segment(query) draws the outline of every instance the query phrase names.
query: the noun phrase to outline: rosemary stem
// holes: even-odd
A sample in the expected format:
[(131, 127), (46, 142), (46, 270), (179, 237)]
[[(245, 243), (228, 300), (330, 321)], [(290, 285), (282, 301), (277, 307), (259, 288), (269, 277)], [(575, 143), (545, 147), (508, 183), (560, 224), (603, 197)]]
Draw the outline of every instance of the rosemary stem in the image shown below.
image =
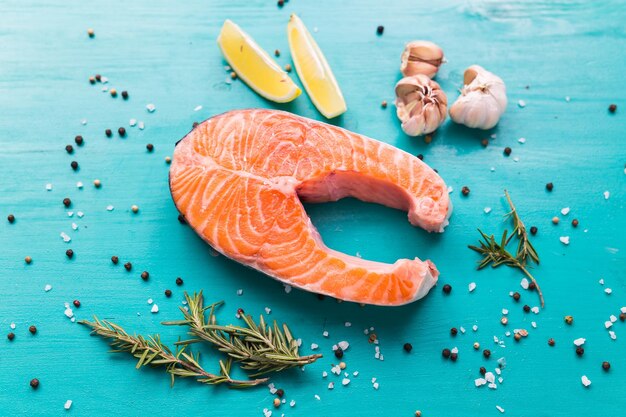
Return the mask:
[(530, 273), (520, 262), (519, 267), (530, 280), (534, 283), (540, 299), (542, 309), (544, 306), (545, 305), (543, 295), (539, 285), (535, 278)]

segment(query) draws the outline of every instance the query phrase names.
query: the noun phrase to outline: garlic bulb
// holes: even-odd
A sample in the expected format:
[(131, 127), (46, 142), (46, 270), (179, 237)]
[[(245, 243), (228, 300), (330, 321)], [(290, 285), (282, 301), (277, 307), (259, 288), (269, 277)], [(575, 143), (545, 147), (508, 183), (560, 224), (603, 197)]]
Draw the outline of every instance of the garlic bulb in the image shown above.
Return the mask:
[(404, 77), (420, 74), (426, 75), (431, 78), (435, 76), (442, 62), (444, 57), (442, 49), (437, 45), (428, 41), (412, 41), (407, 44), (403, 53), (402, 52), (400, 69)]
[(406, 77), (400, 80), (395, 86), (397, 115), (402, 123), (401, 127), (404, 132), (411, 136), (416, 136), (430, 133), (436, 130), (444, 121), (446, 117), (447, 101), (447, 97), (438, 84), (427, 76), (422, 74), (418, 74), (411, 77)]
[(464, 73), (464, 86), (461, 91), (461, 95), (450, 108), (450, 117), (454, 122), (465, 125), (472, 128), (489, 129), (495, 126), (506, 109), (507, 102), (505, 85), (502, 79), (494, 74), (477, 65), (471, 65)]

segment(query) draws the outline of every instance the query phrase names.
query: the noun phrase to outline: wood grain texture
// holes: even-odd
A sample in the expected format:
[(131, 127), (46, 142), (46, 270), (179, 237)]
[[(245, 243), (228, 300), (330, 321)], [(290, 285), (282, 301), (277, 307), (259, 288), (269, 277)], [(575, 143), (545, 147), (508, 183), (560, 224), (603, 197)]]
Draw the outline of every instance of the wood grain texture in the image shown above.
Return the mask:
[[(206, 387), (183, 380), (170, 390), (167, 378), (157, 371), (135, 371), (129, 358), (108, 355), (106, 345), (63, 316), (64, 303), (80, 298), (79, 320), (95, 314), (122, 323), (129, 331), (158, 332), (173, 343), (182, 329), (161, 327), (158, 322), (177, 317), (183, 290), (204, 290), (209, 300), (226, 300), (222, 321), (233, 320), (238, 306), (257, 314), (270, 307), (271, 317), (290, 322), (306, 353), (313, 341), (326, 356), (316, 364), (272, 378), (297, 405), (284, 405), (273, 415), (410, 415), (418, 408), (427, 416), (497, 416), (496, 404), (512, 416), (620, 415), (625, 407), (624, 322), (613, 325), (619, 338), (611, 341), (602, 323), (626, 304), (626, 178), (624, 50), (626, 10), (622, 1), (469, 1), (415, 2), (407, 0), (346, 2), (290, 0), (282, 10), (272, 1), (110, 1), (103, 3), (73, 0), (63, 2), (6, 0), (0, 3), (0, 206), (0, 322), (3, 352), (0, 356), (0, 414), (38, 416), (65, 415), (86, 416), (259, 415), (273, 400), (266, 388), (243, 392)], [(215, 40), (223, 19), (233, 19), (268, 50), (281, 49), (280, 65), (289, 62), (285, 25), (291, 12), (298, 13), (323, 49), (347, 100), (349, 111), (333, 123), (423, 156), (453, 188), (454, 215), (444, 235), (430, 235), (409, 226), (404, 213), (350, 200), (306, 208), (329, 247), (390, 263), (401, 257), (431, 258), (454, 290), (445, 298), (438, 287), (422, 301), (402, 308), (363, 308), (297, 291), (286, 294), (280, 284), (218, 256), (179, 221), (168, 191), (165, 158), (194, 122), (234, 108), (261, 107), (279, 108), (322, 120), (305, 94), (289, 105), (273, 106), (237, 80), (230, 85)], [(404, 42), (422, 38), (440, 43), (448, 59), (437, 78), (452, 103), (455, 99), (464, 68), (477, 62), (506, 81), (510, 104), (500, 124), (491, 132), (472, 131), (446, 122), (430, 145), (402, 134), (392, 106), (382, 111), (380, 101), (391, 102)], [(507, 294), (519, 289), (519, 274), (506, 270), (475, 272), (476, 256), (465, 247), (477, 240), (476, 227), (501, 233), (505, 208), (501, 195), (506, 186), (527, 223), (540, 229), (535, 241), (542, 263), (535, 271), (546, 297), (546, 309), (538, 315), (522, 313), (522, 304), (538, 305), (535, 294), (523, 292), (518, 305)], [(320, 378), (335, 360), (330, 347), (342, 339), (352, 343), (345, 357), (349, 372), (360, 371), (347, 388), (338, 378)], [(495, 391), (473, 387), (480, 366), (494, 367), (499, 357), (506, 357), (505, 382)], [(97, 72), (109, 78), (109, 86), (129, 91), (130, 100), (114, 99), (86, 80)], [(530, 336), (518, 344), (504, 336), (500, 309), (509, 308), (509, 329), (529, 328)], [(375, 326), (385, 361), (377, 361), (362, 329)], [(441, 360), (441, 348), (459, 346), (459, 361), (454, 364)], [(571, 341), (579, 336), (587, 338), (585, 356), (577, 359)], [(86, 141), (71, 157), (63, 149), (79, 133)], [(69, 217), (61, 202), (65, 196), (73, 200), (72, 212), (84, 211), (84, 218)], [(104, 137), (105, 128), (127, 128), (127, 139)], [(475, 340), (494, 352), (489, 362), (471, 348)], [(110, 263), (111, 254), (133, 263), (132, 273)], [(572, 208), (557, 227), (549, 222), (564, 207)], [(448, 328), (464, 326), (469, 332), (451, 339)], [(127, 126), (131, 117), (146, 122), (144, 131)], [(154, 298), (161, 311), (152, 316), (147, 298)], [(588, 390), (579, 383), (582, 374), (594, 381)], [(42, 383), (36, 392), (27, 383), (36, 376)], [(496, 135), (485, 150), (479, 142), (490, 134)], [(506, 340), (506, 349), (493, 344), (493, 335)], [(15, 341), (3, 338), (15, 322)], [(469, 198), (459, 196), (463, 184), (472, 189)], [(572, 327), (563, 324), (566, 313), (576, 317)], [(414, 345), (411, 355), (401, 350), (407, 340)], [(62, 407), (67, 398), (75, 402), (68, 414)], [(619, 105), (616, 115), (606, 112), (610, 102)], [(150, 271), (149, 283), (138, 278), (142, 270)], [(603, 360), (611, 361), (611, 372), (601, 371)], [(501, 155), (505, 145), (514, 149), (510, 158)], [(72, 159), (81, 164), (78, 173), (69, 169)], [(68, 261), (64, 251), (71, 246), (76, 256)], [(556, 185), (552, 194), (543, 189), (549, 180)], [(572, 238), (569, 247), (558, 242), (566, 234)], [(90, 185), (95, 177), (103, 181), (101, 190)], [(38, 326), (37, 336), (27, 333), (30, 323)], [(73, 237), (68, 245), (59, 236), (62, 231)], [(4, 220), (10, 212), (18, 218), (13, 225)], [(186, 280), (182, 288), (173, 283), (178, 275)], [(467, 285), (474, 280), (478, 288), (469, 295)], [(376, 36), (377, 25), (385, 25), (384, 36)], [(372, 390), (372, 376), (380, 382), (380, 390)], [(577, 230), (568, 224), (575, 217), (581, 221)], [(162, 294), (167, 287), (175, 292), (170, 300)], [(614, 291), (606, 296), (600, 278)], [(95, 28), (95, 39), (86, 36), (88, 26)], [(215, 361), (215, 354), (206, 350), (205, 361)], [(140, 214), (130, 213), (131, 204), (140, 205)], [(155, 113), (146, 112), (148, 102), (157, 105)], [(558, 342), (553, 349), (546, 345), (550, 336)], [(146, 151), (147, 142), (156, 145), (153, 154)], [(23, 263), (27, 254), (35, 259), (30, 266)]]

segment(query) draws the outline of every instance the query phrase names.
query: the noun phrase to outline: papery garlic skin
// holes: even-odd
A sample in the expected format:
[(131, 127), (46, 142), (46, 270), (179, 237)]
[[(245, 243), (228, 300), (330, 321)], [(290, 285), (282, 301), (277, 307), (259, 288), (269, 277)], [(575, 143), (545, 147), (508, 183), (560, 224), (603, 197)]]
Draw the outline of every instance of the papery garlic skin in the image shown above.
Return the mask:
[(457, 123), (465, 125), (471, 128), (477, 128), (486, 130), (492, 128), (497, 124), (507, 105), (506, 88), (502, 79), (494, 74), (477, 65), (471, 65), (464, 73), (464, 86), (461, 90), (461, 94), (451, 107), (449, 112), (452, 120)]
[(431, 78), (435, 76), (444, 58), (443, 50), (431, 41), (411, 41), (406, 45), (401, 57), (401, 64), (400, 69), (404, 77), (420, 74), (426, 75)]
[(395, 86), (397, 116), (402, 123), (401, 128), (407, 135), (416, 136), (427, 134), (433, 132), (445, 121), (447, 114), (447, 97), (438, 84), (427, 76), (422, 74), (417, 75), (401, 79)]

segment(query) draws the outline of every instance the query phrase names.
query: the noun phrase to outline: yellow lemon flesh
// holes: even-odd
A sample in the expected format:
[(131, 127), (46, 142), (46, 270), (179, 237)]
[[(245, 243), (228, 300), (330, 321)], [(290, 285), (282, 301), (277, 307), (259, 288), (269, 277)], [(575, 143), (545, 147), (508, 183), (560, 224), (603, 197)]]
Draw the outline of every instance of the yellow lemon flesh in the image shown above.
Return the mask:
[(300, 95), (301, 91), (286, 73), (253, 39), (238, 26), (230, 20), (226, 20), (218, 37), (217, 42), (226, 60), (240, 79), (261, 96), (274, 102), (283, 103), (291, 101)]
[(287, 29), (290, 49), (297, 73), (303, 85), (319, 112), (327, 118), (332, 118), (338, 116), (347, 110), (346, 104), (342, 94), (331, 70), (323, 54), (302, 21), (294, 14), (292, 14)]

